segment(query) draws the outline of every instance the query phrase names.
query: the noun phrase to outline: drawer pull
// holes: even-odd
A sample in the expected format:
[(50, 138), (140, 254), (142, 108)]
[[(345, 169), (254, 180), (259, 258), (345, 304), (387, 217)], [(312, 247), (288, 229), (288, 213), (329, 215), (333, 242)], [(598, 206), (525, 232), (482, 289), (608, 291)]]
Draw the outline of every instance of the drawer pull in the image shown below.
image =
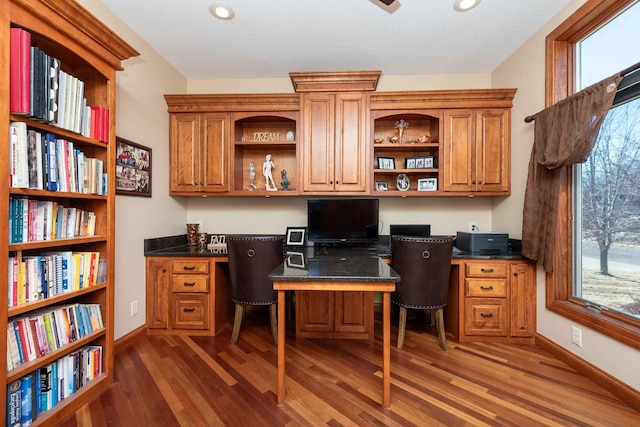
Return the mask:
[(194, 266), (185, 266), (184, 265), (183, 270), (192, 271), (196, 269), (196, 267)]
[(187, 307), (183, 308), (183, 311), (186, 312), (194, 312), (195, 310), (195, 308), (191, 307)]
[(194, 282), (185, 282), (184, 281), (183, 286), (188, 287), (192, 287), (196, 285), (196, 283)]
[(480, 317), (487, 318), (491, 318), (493, 317), (493, 313), (480, 313)]
[(486, 291), (492, 291), (494, 289), (493, 286), (480, 286), (480, 289)]
[(485, 273), (493, 273), (494, 271), (494, 269), (492, 268), (488, 269), (482, 268), (481, 271)]

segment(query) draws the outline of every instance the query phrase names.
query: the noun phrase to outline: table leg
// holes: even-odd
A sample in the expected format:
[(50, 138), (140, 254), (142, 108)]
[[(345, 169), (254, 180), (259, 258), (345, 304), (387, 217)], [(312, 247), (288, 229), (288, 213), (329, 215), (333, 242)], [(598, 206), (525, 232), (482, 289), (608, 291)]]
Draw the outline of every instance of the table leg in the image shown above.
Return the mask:
[(277, 404), (284, 404), (285, 392), (285, 329), (286, 325), (285, 318), (286, 305), (285, 300), (285, 290), (279, 290), (278, 293), (278, 369)]
[(383, 406), (388, 408), (390, 405), (390, 292), (384, 292), (383, 295)]

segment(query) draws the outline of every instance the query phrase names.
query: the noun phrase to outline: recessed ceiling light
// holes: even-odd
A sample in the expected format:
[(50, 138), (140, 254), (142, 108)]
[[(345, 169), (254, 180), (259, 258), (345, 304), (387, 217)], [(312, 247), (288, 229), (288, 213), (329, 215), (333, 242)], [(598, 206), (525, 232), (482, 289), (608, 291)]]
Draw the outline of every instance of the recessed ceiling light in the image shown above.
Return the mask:
[(477, 6), (480, 2), (480, 0), (456, 0), (454, 4), (454, 9), (457, 11), (467, 11), (472, 9)]
[(220, 3), (214, 3), (209, 6), (210, 13), (215, 17), (222, 20), (230, 20), (234, 18), (235, 14), (234, 10), (230, 7), (224, 4)]

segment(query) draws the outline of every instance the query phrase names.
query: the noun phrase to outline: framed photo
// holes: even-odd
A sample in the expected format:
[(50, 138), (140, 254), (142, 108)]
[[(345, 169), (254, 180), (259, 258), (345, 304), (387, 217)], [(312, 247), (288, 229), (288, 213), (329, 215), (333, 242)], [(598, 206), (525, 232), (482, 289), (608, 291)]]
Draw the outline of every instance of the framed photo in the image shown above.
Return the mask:
[(424, 157), (419, 157), (415, 159), (416, 163), (415, 167), (418, 169), (422, 169), (425, 168)]
[(415, 169), (416, 167), (416, 158), (414, 157), (407, 157), (409, 158), (405, 158), (405, 168), (408, 169)]
[(395, 159), (391, 157), (378, 157), (377, 160), (379, 169), (395, 169)]
[(287, 227), (286, 237), (285, 244), (287, 246), (306, 246), (306, 235), (307, 231), (306, 228), (294, 227)]
[(426, 156), (428, 157), (424, 157), (424, 168), (428, 168), (427, 169), (436, 167), (435, 166), (435, 157), (433, 156)]
[(286, 263), (287, 267), (300, 268), (304, 269), (306, 266), (304, 253), (299, 252), (287, 251), (286, 254)]
[(151, 159), (152, 149), (116, 136), (116, 194), (149, 197), (152, 195), (151, 190), (152, 177), (151, 172)]
[(376, 191), (386, 191), (388, 190), (388, 186), (387, 182), (376, 182)]
[(437, 191), (437, 178), (427, 178), (423, 179), (419, 179), (418, 182), (418, 191)]

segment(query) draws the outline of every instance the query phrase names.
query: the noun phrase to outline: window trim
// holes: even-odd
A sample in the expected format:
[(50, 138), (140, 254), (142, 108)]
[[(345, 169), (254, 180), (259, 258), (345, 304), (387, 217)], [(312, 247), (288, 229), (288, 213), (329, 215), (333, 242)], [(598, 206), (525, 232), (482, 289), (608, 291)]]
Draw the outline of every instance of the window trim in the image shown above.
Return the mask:
[[(640, 350), (640, 325), (631, 323), (625, 317), (609, 310), (593, 311), (585, 307), (584, 301), (572, 297), (572, 208), (571, 204), (572, 188), (572, 173), (570, 167), (562, 170), (559, 198), (558, 221), (554, 250), (553, 273), (546, 273), (546, 308), (551, 311), (589, 327), (616, 340)], [(636, 0), (589, 0), (546, 37), (545, 87), (545, 105), (549, 106), (576, 92), (576, 44), (587, 35), (607, 22)]]

